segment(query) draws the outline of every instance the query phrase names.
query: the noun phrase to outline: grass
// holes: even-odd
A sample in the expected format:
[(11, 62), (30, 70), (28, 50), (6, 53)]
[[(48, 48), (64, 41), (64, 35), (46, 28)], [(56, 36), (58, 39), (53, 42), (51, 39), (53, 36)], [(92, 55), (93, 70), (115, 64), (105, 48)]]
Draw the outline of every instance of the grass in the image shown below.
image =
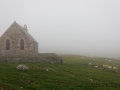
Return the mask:
[[(23, 64), (19, 62), (0, 62), (0, 89), (3, 90), (119, 90), (120, 86), (120, 74), (116, 73), (111, 70), (107, 70), (102, 68), (100, 69), (93, 68), (94, 65), (99, 65), (101, 68), (103, 64), (106, 64), (118, 67), (118, 71), (120, 71), (120, 61), (115, 60), (110, 62), (105, 60), (96, 58), (94, 62), (91, 60), (94, 58), (86, 57), (82, 58), (82, 56), (72, 55), (62, 55), (63, 61), (66, 63), (62, 64), (55, 64), (37, 63), (24, 63), (30, 68), (27, 70), (17, 70), (16, 67), (19, 64)], [(46, 69), (44, 69), (48, 67), (53, 69), (55, 70), (52, 70), (46, 71)], [(92, 63), (92, 66), (90, 67), (89, 68), (87, 64), (90, 62)], [(91, 83), (90, 79), (94, 79), (93, 80)]]

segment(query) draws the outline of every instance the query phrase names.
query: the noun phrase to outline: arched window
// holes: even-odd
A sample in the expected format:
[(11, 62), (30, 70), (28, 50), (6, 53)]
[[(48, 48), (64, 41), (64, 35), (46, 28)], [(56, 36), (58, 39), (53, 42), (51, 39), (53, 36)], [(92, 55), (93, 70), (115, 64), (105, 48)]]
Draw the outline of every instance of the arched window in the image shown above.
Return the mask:
[(8, 38), (6, 41), (6, 50), (10, 50), (10, 42)]
[(24, 50), (24, 40), (22, 38), (20, 41), (20, 50)]

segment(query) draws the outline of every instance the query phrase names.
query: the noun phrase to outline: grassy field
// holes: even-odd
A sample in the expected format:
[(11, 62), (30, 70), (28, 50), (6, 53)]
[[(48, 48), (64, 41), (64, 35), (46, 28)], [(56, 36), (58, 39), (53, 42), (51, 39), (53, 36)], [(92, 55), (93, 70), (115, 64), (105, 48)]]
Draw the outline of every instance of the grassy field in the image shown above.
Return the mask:
[[(116, 73), (112, 70), (107, 70), (103, 68), (102, 67), (103, 64), (107, 64), (112, 66), (116, 66), (117, 67), (119, 72), (120, 72), (120, 61), (114, 60), (113, 60), (110, 62), (106, 60), (102, 59), (97, 59), (96, 57), (95, 61), (91, 61), (93, 60), (93, 58), (87, 57), (82, 58), (82, 56), (72, 55), (59, 55), (63, 57), (64, 64), (54, 64), (36, 63), (28, 63), (4, 62), (0, 62), (0, 89), (3, 90), (120, 90), (120, 74)], [(19, 65), (20, 64), (25, 64), (30, 68), (27, 70), (20, 70), (16, 69), (17, 65)], [(92, 64), (91, 68), (87, 65), (90, 61)], [(99, 68), (95, 68), (92, 66), (97, 65), (99, 66)], [(94, 81), (90, 81), (91, 78)]]

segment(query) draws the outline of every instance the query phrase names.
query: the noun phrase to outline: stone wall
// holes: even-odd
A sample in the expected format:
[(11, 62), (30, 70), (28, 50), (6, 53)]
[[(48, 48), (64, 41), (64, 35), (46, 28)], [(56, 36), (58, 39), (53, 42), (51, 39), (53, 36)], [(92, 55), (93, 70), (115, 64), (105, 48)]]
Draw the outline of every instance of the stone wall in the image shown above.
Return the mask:
[(37, 62), (46, 63), (50, 63), (55, 64), (53, 63), (57, 64), (55, 63), (62, 64), (63, 62), (61, 57), (53, 57), (55, 58), (52, 57), (48, 57), (50, 58), (46, 57), (37, 57), (39, 56), (34, 57), (30, 56), (32, 57), (28, 57), (20, 56), (22, 57), (18, 56), (13, 56), (15, 57), (9, 56), (0, 56), (0, 61), (5, 62)]

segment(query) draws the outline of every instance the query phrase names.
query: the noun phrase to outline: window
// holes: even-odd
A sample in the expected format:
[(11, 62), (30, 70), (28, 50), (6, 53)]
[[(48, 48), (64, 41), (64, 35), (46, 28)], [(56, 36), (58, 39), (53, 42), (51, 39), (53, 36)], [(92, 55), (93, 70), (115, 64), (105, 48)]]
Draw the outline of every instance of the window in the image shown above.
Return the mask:
[(6, 43), (6, 50), (10, 50), (10, 42), (7, 38)]
[(22, 38), (20, 41), (20, 50), (24, 50), (24, 40)]

